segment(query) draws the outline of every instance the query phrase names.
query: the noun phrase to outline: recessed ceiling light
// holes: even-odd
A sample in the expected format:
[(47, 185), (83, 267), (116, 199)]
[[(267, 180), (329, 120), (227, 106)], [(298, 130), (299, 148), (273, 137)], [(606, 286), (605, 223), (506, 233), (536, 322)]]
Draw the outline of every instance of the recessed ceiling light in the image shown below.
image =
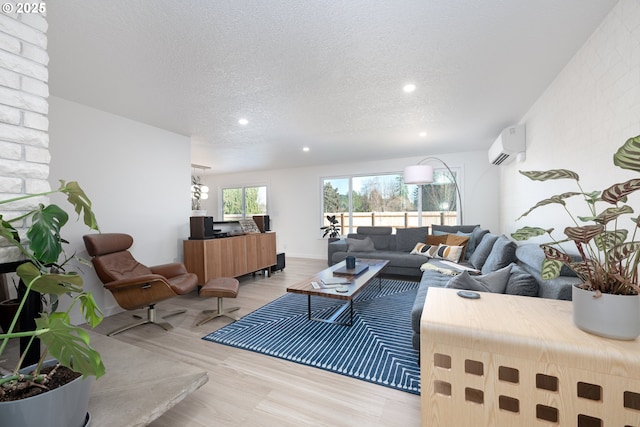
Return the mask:
[(419, 133), (420, 138), (421, 137), (425, 137), (427, 136), (427, 132), (425, 131), (423, 131)]
[(309, 152), (310, 150), (310, 148), (308, 147), (303, 147), (303, 151), (305, 152)]
[(404, 92), (409, 93), (415, 91), (416, 87), (416, 85), (414, 84), (406, 84), (403, 88)]
[(238, 120), (238, 123), (243, 126), (248, 124), (249, 123), (247, 119), (246, 118), (242, 118)]

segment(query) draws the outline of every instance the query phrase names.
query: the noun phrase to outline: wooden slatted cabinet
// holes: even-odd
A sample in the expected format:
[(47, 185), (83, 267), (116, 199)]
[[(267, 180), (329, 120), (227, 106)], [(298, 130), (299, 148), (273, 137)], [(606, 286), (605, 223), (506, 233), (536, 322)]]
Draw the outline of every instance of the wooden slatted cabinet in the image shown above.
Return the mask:
[(268, 232), (214, 239), (200, 240), (187, 240), (183, 241), (184, 255), (184, 262), (188, 271), (196, 274), (201, 285), (205, 283), (210, 279), (220, 277), (236, 277), (262, 270), (267, 270), (277, 263), (276, 256), (276, 233)]

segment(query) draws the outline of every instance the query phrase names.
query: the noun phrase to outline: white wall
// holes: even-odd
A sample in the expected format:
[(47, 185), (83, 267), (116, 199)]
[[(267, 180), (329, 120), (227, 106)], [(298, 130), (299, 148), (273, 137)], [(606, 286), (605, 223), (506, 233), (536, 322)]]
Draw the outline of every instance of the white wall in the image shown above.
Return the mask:
[[(391, 159), (383, 161), (328, 165), (312, 167), (284, 169), (237, 174), (213, 175), (204, 177), (205, 182), (211, 188), (211, 197), (202, 204), (218, 221), (222, 218), (220, 203), (222, 187), (237, 186), (268, 185), (268, 212), (270, 216), (272, 229), (277, 233), (277, 247), (279, 252), (285, 252), (288, 256), (326, 259), (326, 240), (320, 238), (319, 230), (322, 218), (320, 214), (322, 194), (321, 187), (321, 178), (349, 175), (362, 175), (382, 173), (402, 173), (403, 168), (408, 165), (416, 164), (424, 157)], [(452, 168), (462, 168), (460, 184), (462, 196), (464, 222), (468, 224), (480, 224), (485, 228), (497, 230), (499, 226), (498, 210), (499, 196), (497, 189), (499, 185), (499, 169), (489, 163), (486, 151), (437, 155)], [(430, 163), (436, 168), (440, 167), (439, 162)], [(198, 159), (192, 159), (195, 164)]]
[[(638, 177), (635, 173), (615, 167), (612, 162), (612, 155), (627, 139), (640, 134), (640, 0), (621, 0), (594, 33), (521, 120), (526, 125), (527, 139), (527, 157), (525, 163), (516, 163), (502, 168), (500, 177), (502, 200), (501, 229), (511, 232), (525, 225), (553, 227), (560, 233), (569, 223), (561, 207), (543, 207), (519, 222), (514, 220), (540, 200), (567, 191), (577, 191), (571, 181), (533, 182), (519, 174), (518, 170), (543, 170), (561, 168), (573, 170), (580, 175), (584, 191), (601, 190), (615, 183)], [(631, 195), (630, 205), (638, 208), (640, 195)], [(585, 205), (575, 202), (570, 207)]]
[[(93, 203), (93, 208), (102, 232), (122, 232), (131, 234), (135, 239), (131, 252), (142, 263), (152, 265), (182, 260), (182, 241), (189, 235), (190, 197), (190, 142), (189, 138), (59, 98), (50, 97), (49, 127), (51, 160), (50, 179), (52, 188), (58, 188), (58, 179), (78, 181)], [(109, 292), (105, 290), (92, 269), (84, 268), (85, 288), (92, 291), (100, 307), (108, 314), (120, 310)], [(74, 213), (62, 236), (71, 242), (70, 247), (82, 257), (89, 259), (81, 237), (88, 232), (82, 221), (76, 223)], [(63, 207), (71, 206), (62, 198), (51, 197)]]

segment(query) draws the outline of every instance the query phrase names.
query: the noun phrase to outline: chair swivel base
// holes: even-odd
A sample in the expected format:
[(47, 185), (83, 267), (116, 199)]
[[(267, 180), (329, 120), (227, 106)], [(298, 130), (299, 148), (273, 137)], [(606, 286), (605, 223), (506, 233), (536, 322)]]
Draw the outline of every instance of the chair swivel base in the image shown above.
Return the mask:
[[(141, 325), (148, 324), (154, 324), (166, 330), (169, 330), (173, 328), (173, 325), (168, 322), (158, 320), (156, 310), (154, 305), (147, 308), (147, 314), (146, 318), (142, 317), (144, 316), (136, 315), (131, 316), (141, 320), (124, 326), (116, 329), (108, 333), (107, 332), (107, 336), (112, 336), (125, 331)], [(183, 309), (168, 313), (162, 316), (161, 315), (161, 319), (185, 313), (187, 309)]]
[(205, 310), (201, 312), (209, 317), (207, 317), (198, 323), (197, 322), (197, 326), (200, 326), (216, 318), (224, 316), (233, 320), (238, 320), (238, 318), (229, 314), (235, 311), (239, 310), (240, 307), (234, 307), (226, 309), (223, 309), (223, 298), (218, 297), (218, 310)]

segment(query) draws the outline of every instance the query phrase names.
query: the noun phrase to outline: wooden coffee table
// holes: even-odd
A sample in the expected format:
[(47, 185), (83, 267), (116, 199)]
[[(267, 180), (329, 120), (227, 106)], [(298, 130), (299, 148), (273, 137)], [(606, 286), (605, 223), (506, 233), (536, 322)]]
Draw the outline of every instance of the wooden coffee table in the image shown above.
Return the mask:
[[(353, 298), (369, 284), (373, 282), (376, 277), (380, 286), (381, 284), (381, 273), (389, 264), (389, 260), (369, 259), (358, 258), (357, 263), (367, 264), (369, 268), (357, 276), (347, 275), (334, 275), (334, 271), (345, 268), (345, 261), (336, 264), (310, 277), (287, 288), (287, 292), (303, 294), (308, 296), (308, 318), (311, 320), (333, 323), (346, 326), (352, 326), (353, 322)], [(316, 296), (343, 300), (348, 301), (341, 308), (330, 317), (326, 319), (312, 317), (311, 300), (311, 296)], [(335, 287), (320, 288), (316, 290), (311, 282), (315, 282), (322, 286), (323, 282), (339, 278), (343, 278), (347, 279), (351, 282), (346, 285), (346, 292), (338, 292)], [(348, 307), (349, 311), (349, 323), (339, 322), (336, 320)]]

